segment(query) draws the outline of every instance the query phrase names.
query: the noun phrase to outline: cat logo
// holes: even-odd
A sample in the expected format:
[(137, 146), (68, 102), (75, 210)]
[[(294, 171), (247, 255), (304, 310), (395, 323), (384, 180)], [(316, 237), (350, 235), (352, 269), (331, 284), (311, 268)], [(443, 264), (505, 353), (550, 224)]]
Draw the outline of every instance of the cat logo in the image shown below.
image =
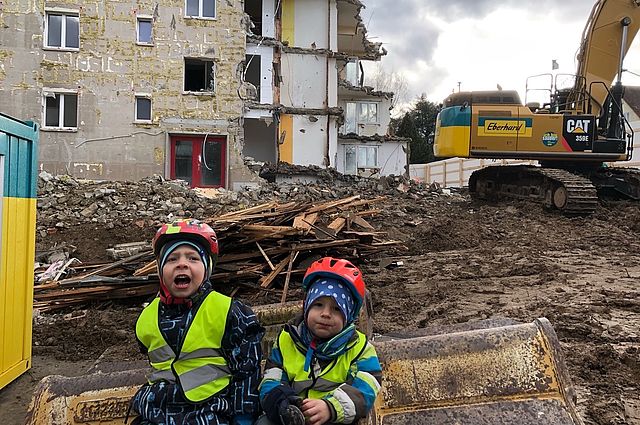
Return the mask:
[(586, 119), (566, 119), (566, 131), (571, 134), (584, 134), (589, 133), (590, 120)]

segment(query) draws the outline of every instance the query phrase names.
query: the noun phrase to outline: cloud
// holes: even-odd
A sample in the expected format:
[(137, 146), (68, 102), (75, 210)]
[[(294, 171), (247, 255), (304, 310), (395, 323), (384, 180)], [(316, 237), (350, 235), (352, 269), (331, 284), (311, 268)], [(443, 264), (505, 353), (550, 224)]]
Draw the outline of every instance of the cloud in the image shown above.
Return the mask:
[[(552, 59), (559, 59), (565, 67), (573, 65), (573, 55), (577, 49), (580, 35), (592, 8), (585, 0), (541, 0), (526, 3), (519, 0), (430, 0), (427, 4), (422, 0), (363, 0), (366, 8), (361, 12), (370, 40), (383, 43), (389, 54), (382, 59), (385, 69), (403, 74), (407, 80), (411, 97), (418, 96), (422, 93), (435, 94), (436, 99), (457, 88), (457, 82), (463, 80), (463, 89), (476, 89), (469, 86), (484, 83), (485, 87), (495, 87), (497, 80), (506, 87), (521, 79), (523, 84), (527, 76), (538, 72), (537, 67), (546, 72)], [(515, 58), (511, 65), (503, 58), (492, 58), (489, 53), (502, 49)], [(571, 43), (569, 52), (558, 50), (563, 43)], [(483, 59), (478, 50), (486, 50), (488, 56)], [(481, 73), (482, 69), (492, 69), (488, 76)]]

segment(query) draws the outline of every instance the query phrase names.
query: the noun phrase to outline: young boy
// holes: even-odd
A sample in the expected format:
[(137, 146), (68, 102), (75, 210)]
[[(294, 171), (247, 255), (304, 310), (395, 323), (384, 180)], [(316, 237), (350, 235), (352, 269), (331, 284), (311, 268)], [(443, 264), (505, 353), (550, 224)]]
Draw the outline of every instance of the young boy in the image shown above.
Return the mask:
[(354, 323), (362, 306), (365, 293), (365, 286), (360, 270), (347, 260), (325, 257), (313, 263), (308, 269), (303, 280), (303, 286), (306, 291), (303, 315), (285, 326), (275, 343), (266, 364), (264, 377), (260, 385), (260, 399), (265, 415), (256, 423), (261, 425), (274, 424), (321, 425), (327, 423), (340, 423), (349, 424), (367, 416), (379, 391), (382, 376), (381, 369), (374, 347), (368, 342), (366, 336), (355, 329)]
[(186, 219), (163, 225), (157, 232), (153, 240), (153, 247), (157, 262), (160, 281), (159, 295), (143, 310), (136, 324), (136, 336), (153, 369), (147, 383), (140, 388), (132, 401), (132, 407), (140, 416), (134, 420), (133, 424), (195, 424), (207, 425), (238, 424), (252, 424), (259, 409), (258, 387), (260, 375), (261, 350), (260, 342), (264, 332), (252, 310), (240, 302), (214, 291), (209, 280), (218, 254), (217, 236), (211, 227), (196, 220)]

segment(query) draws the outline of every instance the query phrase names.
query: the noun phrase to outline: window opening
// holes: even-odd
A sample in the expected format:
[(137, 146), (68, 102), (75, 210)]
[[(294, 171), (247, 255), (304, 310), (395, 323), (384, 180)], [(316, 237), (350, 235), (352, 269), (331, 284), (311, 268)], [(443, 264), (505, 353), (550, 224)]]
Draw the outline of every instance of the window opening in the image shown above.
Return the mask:
[(188, 182), (191, 187), (192, 183), (192, 145), (191, 141), (176, 141), (175, 148), (175, 178), (183, 180)]
[(358, 170), (365, 169), (373, 169), (378, 168), (378, 146), (352, 145), (345, 145), (345, 154), (344, 158), (345, 164), (345, 174), (358, 174)]
[(378, 103), (360, 103), (359, 106), (360, 107), (359, 120), (358, 118), (359, 123), (367, 124), (371, 124), (378, 123)]
[(209, 60), (194, 59), (190, 58), (185, 58), (185, 73), (184, 90), (188, 92), (214, 92), (214, 62)]
[(253, 25), (253, 27), (251, 30), (252, 33), (259, 36), (263, 35), (262, 32), (262, 0), (245, 0), (245, 8), (244, 12), (248, 14)]
[(360, 86), (360, 72), (359, 63), (357, 59), (352, 59), (347, 62), (345, 67), (346, 73), (346, 81), (352, 85), (356, 87)]
[(352, 145), (346, 145), (345, 148), (345, 174), (350, 174), (352, 175), (357, 173), (357, 165), (356, 150), (356, 146)]
[(151, 18), (145, 18), (137, 17), (137, 42), (141, 44), (153, 44), (152, 31), (153, 26)]
[(202, 156), (203, 166), (201, 172), (201, 182), (203, 186), (221, 186), (222, 182), (222, 164), (220, 160), (223, 153), (222, 151), (223, 145), (217, 141), (205, 140), (203, 143), (203, 149)]
[(56, 13), (47, 13), (46, 24), (46, 47), (51, 47), (65, 49), (74, 49), (79, 48), (79, 15)]
[(152, 117), (151, 110), (151, 98), (147, 96), (136, 96), (135, 109), (135, 121), (151, 121)]
[(186, 0), (186, 6), (185, 8), (187, 17), (206, 18), (215, 18), (215, 0)]
[(343, 134), (357, 133), (356, 122), (356, 103), (352, 102), (346, 102), (345, 121)]
[(77, 128), (77, 94), (67, 93), (52, 93), (45, 96), (45, 118), (44, 120), (46, 127), (57, 128)]
[(246, 55), (245, 61), (246, 65), (245, 64), (244, 81), (251, 83), (255, 87), (256, 91), (256, 100), (260, 101), (261, 66), (261, 55)]

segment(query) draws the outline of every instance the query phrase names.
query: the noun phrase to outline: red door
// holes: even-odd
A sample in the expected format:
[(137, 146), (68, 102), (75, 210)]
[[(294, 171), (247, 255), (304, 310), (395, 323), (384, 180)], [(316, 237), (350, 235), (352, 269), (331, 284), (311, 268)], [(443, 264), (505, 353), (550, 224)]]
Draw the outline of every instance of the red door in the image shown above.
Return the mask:
[(187, 181), (191, 187), (226, 187), (226, 138), (217, 136), (204, 136), (184, 135), (172, 135), (170, 139), (171, 149), (171, 159), (170, 175), (171, 179), (181, 179)]

